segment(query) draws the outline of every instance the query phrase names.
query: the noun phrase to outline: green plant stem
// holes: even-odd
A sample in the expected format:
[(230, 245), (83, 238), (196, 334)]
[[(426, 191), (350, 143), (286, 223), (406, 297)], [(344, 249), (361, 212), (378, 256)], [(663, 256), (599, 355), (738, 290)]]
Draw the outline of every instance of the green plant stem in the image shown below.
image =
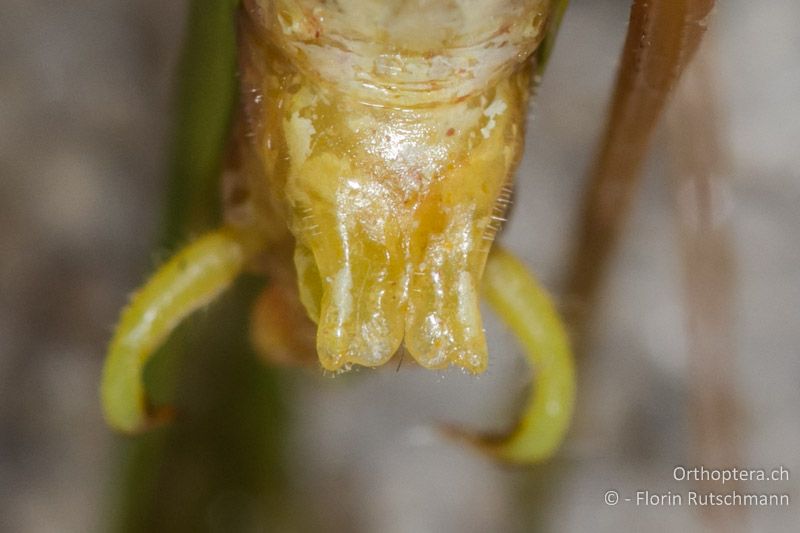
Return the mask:
[(181, 63), (175, 105), (176, 109), (173, 152), (161, 240), (161, 245), (172, 249), (193, 232), (210, 229), (218, 225), (220, 212), (219, 193), (219, 177), (222, 166), (224, 147), (228, 138), (232, 113), (237, 96), (235, 15), (239, 0), (192, 0), (189, 7), (187, 31)]

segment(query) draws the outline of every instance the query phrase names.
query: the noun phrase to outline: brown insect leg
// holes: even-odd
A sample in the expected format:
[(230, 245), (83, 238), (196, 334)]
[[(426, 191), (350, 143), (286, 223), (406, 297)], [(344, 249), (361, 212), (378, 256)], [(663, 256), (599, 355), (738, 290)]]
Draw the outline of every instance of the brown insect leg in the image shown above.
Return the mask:
[(568, 319), (577, 335), (579, 349), (581, 332), (592, 308), (598, 288), (605, 276), (608, 264), (637, 187), (651, 137), (675, 84), (692, 57), (705, 32), (707, 18), (714, 4), (714, 0), (634, 0), (611, 108), (604, 136), (590, 174), (579, 224), (579, 231), (566, 284), (566, 292), (570, 308)]

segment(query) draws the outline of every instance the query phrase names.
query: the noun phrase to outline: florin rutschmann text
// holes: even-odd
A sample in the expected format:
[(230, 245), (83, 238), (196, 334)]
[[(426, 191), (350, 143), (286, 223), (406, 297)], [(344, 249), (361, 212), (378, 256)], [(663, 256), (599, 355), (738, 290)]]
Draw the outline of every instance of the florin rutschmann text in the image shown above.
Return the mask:
[(747, 491), (738, 485), (734, 488), (710, 490), (705, 483), (715, 483), (723, 487), (726, 483), (743, 482), (789, 482), (791, 472), (783, 466), (772, 468), (708, 468), (701, 466), (676, 466), (672, 472), (672, 479), (678, 482), (701, 483), (692, 490), (661, 490), (639, 489), (627, 491), (609, 490), (604, 494), (604, 503), (609, 506), (615, 506), (620, 503), (625, 503), (643, 507), (675, 507), (686, 506), (709, 507), (713, 506), (736, 507), (789, 507), (791, 500), (788, 493), (779, 491), (751, 491), (749, 484)]

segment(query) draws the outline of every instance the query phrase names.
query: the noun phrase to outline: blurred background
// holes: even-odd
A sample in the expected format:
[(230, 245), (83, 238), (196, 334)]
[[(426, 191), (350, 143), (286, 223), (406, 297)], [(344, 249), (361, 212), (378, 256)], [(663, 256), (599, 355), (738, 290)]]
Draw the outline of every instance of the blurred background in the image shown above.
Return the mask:
[[(184, 397), (212, 397), (219, 423), (213, 447), (196, 444), (192, 431), (157, 435), (157, 443), (131, 443), (111, 433), (102, 421), (97, 390), (106, 343), (127, 296), (170, 251), (156, 244), (163, 217), (178, 62), (187, 12), (185, 2), (0, 0), (0, 532), (72, 532), (126, 530), (445, 532), (514, 531), (701, 531), (714, 527), (714, 517), (690, 507), (654, 508), (603, 504), (606, 490), (686, 493), (691, 484), (672, 480), (675, 465), (691, 465), (704, 438), (692, 421), (694, 391), (704, 388), (692, 355), (690, 288), (681, 258), (681, 190), (673, 176), (685, 116), (669, 116), (656, 135), (644, 180), (596, 309), (580, 365), (576, 422), (562, 450), (550, 464), (532, 469), (505, 468), (440, 436), (433, 424), (441, 420), (477, 429), (501, 430), (513, 422), (525, 388), (524, 361), (511, 336), (487, 310), (485, 316), (492, 356), (489, 372), (477, 378), (453, 372), (428, 372), (407, 363), (330, 379), (312, 370), (266, 370), (247, 352), (229, 360), (249, 381), (214, 382), (227, 359), (193, 365), (193, 352), (186, 353), (184, 373), (197, 378)], [(719, 198), (713, 216), (730, 241), (732, 279), (729, 338), (722, 357), (712, 361), (731, 397), (732, 438), (722, 446), (741, 468), (789, 468), (790, 481), (742, 484), (737, 491), (790, 494), (790, 507), (734, 509), (738, 525), (745, 531), (792, 531), (800, 521), (800, 120), (800, 4), (793, 0), (719, 2), (702, 55), (710, 85), (703, 90), (717, 131)], [(573, 0), (551, 62), (531, 111), (525, 157), (517, 175), (516, 206), (502, 239), (532, 267), (562, 306), (559, 296), (585, 180), (602, 128), (628, 20), (629, 3), (621, 0)], [(212, 309), (195, 321), (194, 330), (218, 328)]]

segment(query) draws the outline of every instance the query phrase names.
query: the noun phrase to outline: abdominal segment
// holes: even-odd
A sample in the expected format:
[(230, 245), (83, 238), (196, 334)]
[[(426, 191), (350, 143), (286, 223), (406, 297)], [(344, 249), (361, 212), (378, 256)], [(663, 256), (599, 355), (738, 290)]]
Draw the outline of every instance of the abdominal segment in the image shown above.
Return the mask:
[(403, 98), (393, 95), (391, 105), (355, 98), (304, 71), (274, 43), (251, 34), (249, 57), (245, 57), (244, 90), (259, 102), (251, 107), (252, 138), (266, 171), (263, 202), (280, 204), (296, 241), (295, 263), (301, 300), (317, 326), (317, 349), (322, 366), (330, 370), (346, 369), (351, 365), (377, 366), (387, 362), (402, 345), (421, 366), (440, 369), (454, 364), (476, 374), (487, 367), (487, 349), (479, 307), (479, 289), (485, 261), (503, 211), (503, 198), (520, 153), (531, 66), (523, 64), (468, 95), (423, 105), (397, 105)]

